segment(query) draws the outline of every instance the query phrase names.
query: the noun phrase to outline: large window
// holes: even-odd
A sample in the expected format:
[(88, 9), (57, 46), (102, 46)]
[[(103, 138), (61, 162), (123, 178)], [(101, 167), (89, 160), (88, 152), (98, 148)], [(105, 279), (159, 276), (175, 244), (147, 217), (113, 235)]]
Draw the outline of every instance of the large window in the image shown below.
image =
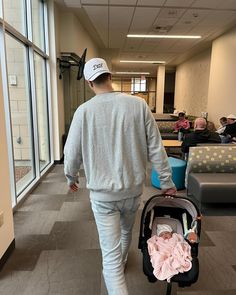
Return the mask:
[(39, 0), (0, 0), (0, 51), (2, 72), (7, 125), (9, 149), (9, 156), (13, 166), (10, 167), (12, 183), (13, 201), (13, 207), (24, 195), (39, 179), (45, 172), (52, 162), (50, 150), (50, 141), (49, 98), (50, 82), (47, 80), (49, 68), (49, 57), (46, 51), (47, 38), (46, 33), (48, 31), (46, 27), (47, 21), (45, 14), (47, 14), (47, 1)]
[(29, 88), (29, 68), (27, 56), (28, 56), (26, 46), (10, 35), (6, 34), (6, 42), (7, 64), (8, 72), (9, 94), (11, 118), (12, 137), (14, 160), (14, 166), (16, 187), (17, 195), (34, 179), (35, 175), (33, 152), (32, 122), (31, 106), (31, 102)]
[(36, 53), (34, 54), (35, 74), (36, 97), (37, 111), (38, 132), (39, 144), (40, 169), (41, 172), (45, 166), (47, 166), (50, 161), (49, 138), (49, 129), (48, 118), (47, 114), (48, 114), (47, 96), (46, 75), (46, 67), (45, 60), (39, 55)]
[(125, 77), (113, 76), (112, 79), (112, 85), (114, 90), (117, 91), (121, 92), (125, 92), (129, 94), (138, 96), (144, 99), (145, 99), (149, 106), (152, 111), (155, 111), (156, 93), (156, 78), (148, 77)]
[(4, 12), (4, 17), (5, 21), (15, 28), (18, 31), (22, 34), (25, 35), (27, 34), (26, 21), (26, 5), (25, 0), (3, 0)]
[(132, 93), (141, 92), (146, 92), (146, 79), (144, 78), (132, 78), (131, 81), (131, 91)]
[(44, 5), (42, 0), (32, 0), (32, 16), (33, 42), (40, 48), (44, 51), (45, 49), (45, 34), (44, 15)]

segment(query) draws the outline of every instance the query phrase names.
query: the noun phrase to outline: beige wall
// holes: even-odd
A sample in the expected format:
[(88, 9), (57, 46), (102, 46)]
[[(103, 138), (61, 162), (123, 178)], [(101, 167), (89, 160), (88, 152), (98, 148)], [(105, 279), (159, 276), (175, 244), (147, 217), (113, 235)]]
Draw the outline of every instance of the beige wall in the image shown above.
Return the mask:
[(210, 63), (211, 59), (211, 50), (209, 49), (178, 66), (176, 70), (175, 94), (174, 105), (176, 109), (181, 111), (184, 110), (191, 115), (200, 116), (202, 111), (203, 112), (207, 111), (208, 90), (209, 84)]
[(54, 154), (55, 160), (60, 160), (63, 154), (62, 143), (62, 136), (65, 131), (64, 104), (63, 87), (62, 80), (58, 80), (58, 67), (56, 62), (56, 58), (59, 57), (61, 52), (73, 52), (80, 56), (81, 56), (85, 48), (87, 48), (87, 60), (93, 57), (99, 56), (99, 52), (97, 47), (87, 32), (83, 27), (76, 16), (72, 12), (66, 11), (62, 11), (55, 3), (55, 7), (50, 0), (49, 22), (50, 20), (50, 49), (51, 63), (52, 95), (53, 117), (54, 141)]
[(87, 55), (86, 60), (94, 57), (98, 57), (99, 53), (98, 49), (86, 30), (84, 29), (76, 15), (71, 12), (64, 11), (60, 11), (60, 46), (61, 52), (73, 52), (80, 56), (81, 56), (85, 48), (87, 48)]
[(225, 116), (232, 113), (236, 115), (236, 53), (236, 29), (235, 29), (220, 37), (213, 42), (210, 74), (209, 87), (208, 101), (208, 105), (207, 109), (209, 114), (209, 120), (210, 120), (218, 124), (219, 118)]
[(50, 48), (49, 46), (50, 54), (51, 88), (51, 103), (52, 107), (53, 135), (53, 146), (54, 160), (61, 160), (63, 152), (62, 149), (62, 136), (64, 133), (65, 124), (64, 117), (64, 108), (63, 87), (62, 80), (59, 80), (59, 75), (57, 62), (57, 58), (60, 54), (60, 15), (57, 5), (54, 6), (54, 1), (50, 0), (48, 8), (49, 8), (49, 40)]
[[(11, 204), (10, 179), (9, 166), (8, 150), (6, 134), (5, 114), (3, 110), (0, 117), (0, 136), (1, 140), (0, 149), (0, 189), (0, 213), (3, 212), (4, 214), (4, 224), (0, 228), (0, 259), (7, 249), (14, 238), (13, 219)], [(1, 70), (0, 73), (0, 109), (4, 110), (4, 105), (2, 89), (2, 81)], [(1, 63), (0, 66), (1, 69)]]

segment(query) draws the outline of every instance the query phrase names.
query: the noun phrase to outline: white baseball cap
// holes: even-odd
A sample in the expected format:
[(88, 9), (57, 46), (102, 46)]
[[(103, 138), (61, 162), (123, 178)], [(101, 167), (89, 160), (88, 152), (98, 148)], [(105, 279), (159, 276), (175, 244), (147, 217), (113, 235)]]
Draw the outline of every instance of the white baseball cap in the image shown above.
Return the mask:
[(101, 58), (93, 58), (86, 62), (84, 69), (84, 74), (85, 80), (89, 81), (93, 81), (99, 76), (104, 73), (111, 73), (109, 69), (105, 60)]
[(236, 116), (232, 114), (231, 114), (227, 116), (228, 119), (232, 119), (236, 120)]

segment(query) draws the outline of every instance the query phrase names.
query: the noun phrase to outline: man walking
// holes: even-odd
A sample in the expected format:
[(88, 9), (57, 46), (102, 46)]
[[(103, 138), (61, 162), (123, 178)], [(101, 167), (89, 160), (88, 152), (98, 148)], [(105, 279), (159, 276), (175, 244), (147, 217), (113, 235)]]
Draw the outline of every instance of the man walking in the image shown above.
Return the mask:
[(168, 163), (167, 156), (162, 144), (161, 138), (154, 119), (146, 103), (143, 99), (122, 93), (113, 92), (111, 74), (105, 61), (100, 58), (94, 58), (85, 63), (84, 75), (90, 87), (95, 93), (94, 97), (79, 107), (75, 113), (70, 129), (64, 151), (65, 157), (65, 173), (71, 190), (76, 192), (78, 180), (77, 174), (82, 161), (87, 181), (87, 187), (90, 191), (90, 199), (98, 231), (103, 260), (103, 274), (109, 295), (128, 295), (127, 285), (125, 281), (124, 270), (130, 244), (135, 217), (140, 201), (146, 174), (146, 165), (149, 160), (159, 173), (163, 193), (171, 195), (175, 194), (176, 190), (171, 178), (171, 171)]

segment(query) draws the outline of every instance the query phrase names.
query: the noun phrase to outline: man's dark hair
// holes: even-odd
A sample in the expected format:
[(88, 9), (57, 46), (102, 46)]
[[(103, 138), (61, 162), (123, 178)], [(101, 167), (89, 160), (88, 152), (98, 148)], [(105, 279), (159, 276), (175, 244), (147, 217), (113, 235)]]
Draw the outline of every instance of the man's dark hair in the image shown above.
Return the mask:
[(225, 117), (221, 117), (220, 120), (221, 121), (225, 123), (227, 122), (227, 118)]
[(110, 73), (104, 73), (100, 75), (93, 81), (91, 82), (94, 83), (95, 85), (99, 85), (104, 83), (108, 80), (110, 79), (111, 75)]

